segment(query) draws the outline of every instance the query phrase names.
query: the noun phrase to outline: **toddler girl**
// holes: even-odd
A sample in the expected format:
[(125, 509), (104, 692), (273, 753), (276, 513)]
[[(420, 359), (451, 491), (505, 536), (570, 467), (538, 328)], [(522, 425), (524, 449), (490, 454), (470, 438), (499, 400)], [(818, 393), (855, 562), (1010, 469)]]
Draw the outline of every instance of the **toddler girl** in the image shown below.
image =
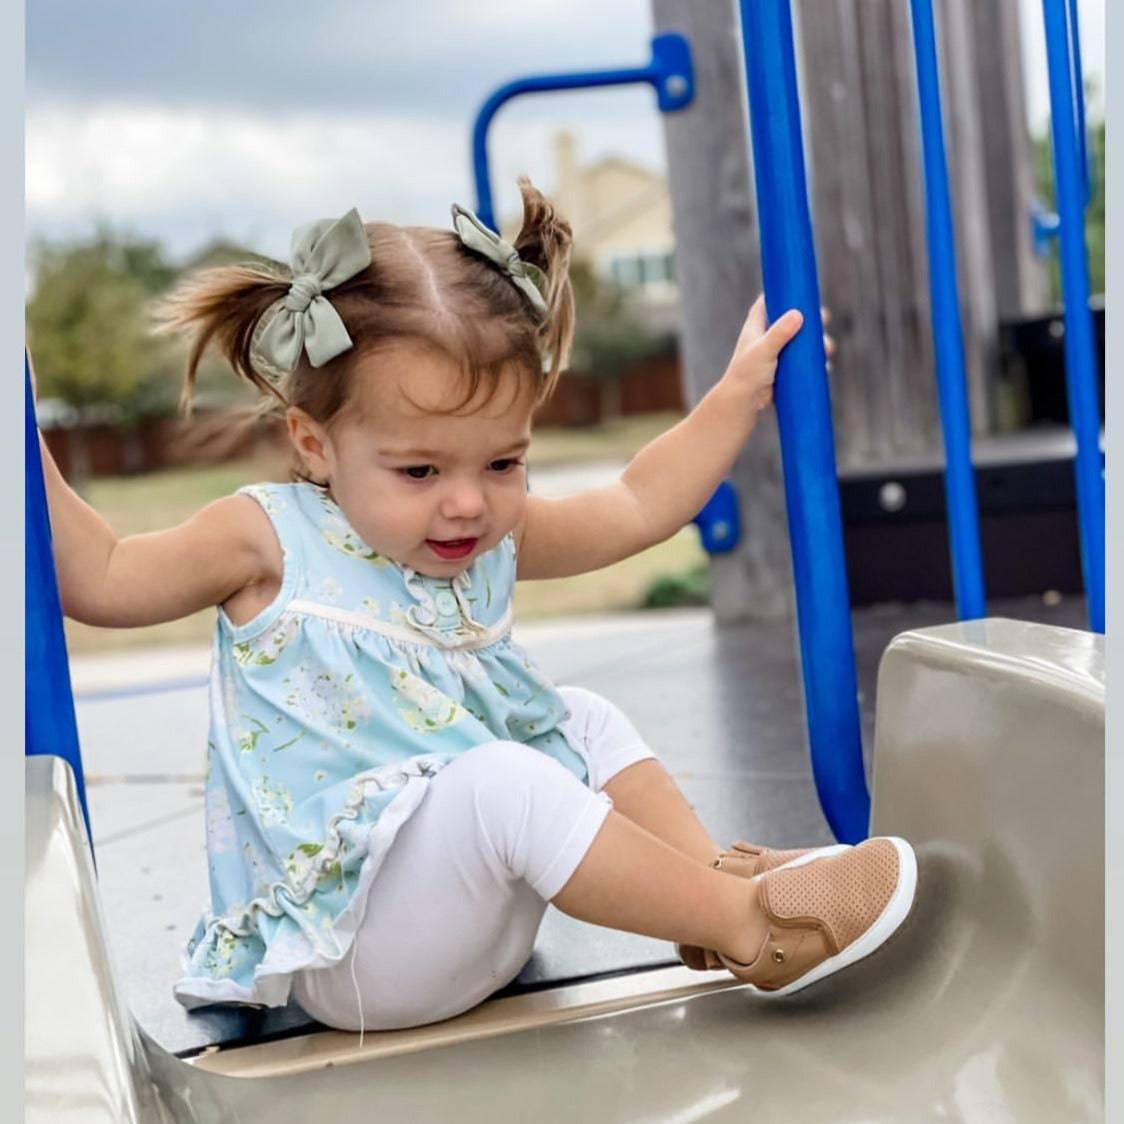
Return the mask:
[(907, 842), (887, 837), (848, 847), (779, 852), (742, 843), (722, 854), (626, 715), (589, 690), (553, 686), (510, 636), (512, 583), (594, 571), (665, 540), (692, 519), (725, 475), (770, 397), (778, 353), (801, 325), (792, 311), (766, 329), (761, 300), (752, 307), (725, 375), (686, 419), (642, 449), (615, 484), (554, 501), (527, 494), (525, 462), (533, 411), (551, 392), (566, 363), (575, 319), (568, 275), (571, 230), (527, 179), (520, 180), (524, 221), (512, 247), (456, 206), (451, 231), (361, 222), (356, 212), (296, 231), (290, 271), (251, 266), (212, 268), (181, 285), (164, 306), (165, 326), (193, 332), (185, 392), (189, 401), (200, 356), (210, 344), (282, 411), (300, 465), (291, 484), (254, 484), (207, 506), (179, 528), (122, 539), (67, 486), (44, 451), (61, 600), (68, 616), (99, 626), (138, 626), (218, 606), (211, 679), (205, 798), (211, 901), (186, 947), (176, 998), (188, 1008), (221, 1001), (276, 1007), (294, 996), (310, 1015), (337, 1029), (395, 1028), (441, 1020), (470, 1008), (514, 978), (528, 958), (547, 902), (580, 919), (676, 942), (690, 967), (725, 967), (762, 993), (791, 993), (873, 951), (902, 923), (913, 902), (916, 864)]

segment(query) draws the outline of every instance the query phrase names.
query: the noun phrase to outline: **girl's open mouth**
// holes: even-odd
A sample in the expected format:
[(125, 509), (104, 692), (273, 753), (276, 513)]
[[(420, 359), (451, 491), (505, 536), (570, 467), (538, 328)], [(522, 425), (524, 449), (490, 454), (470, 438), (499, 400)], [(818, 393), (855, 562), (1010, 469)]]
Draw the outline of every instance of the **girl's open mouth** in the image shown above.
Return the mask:
[(466, 539), (441, 541), (435, 540), (426, 540), (428, 546), (440, 557), (444, 559), (455, 559), (464, 557), (471, 553), (477, 542), (476, 538)]

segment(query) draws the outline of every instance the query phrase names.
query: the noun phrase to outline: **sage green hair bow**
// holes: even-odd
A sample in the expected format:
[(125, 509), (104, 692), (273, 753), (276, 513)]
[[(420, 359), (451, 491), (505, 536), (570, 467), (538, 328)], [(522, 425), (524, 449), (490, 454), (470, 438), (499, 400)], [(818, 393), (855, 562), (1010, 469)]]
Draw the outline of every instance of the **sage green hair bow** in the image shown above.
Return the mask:
[(269, 307), (259, 320), (252, 347), (254, 357), (268, 371), (289, 373), (296, 368), (303, 348), (312, 367), (320, 367), (351, 347), (353, 343), (339, 314), (323, 294), (359, 273), (372, 263), (367, 233), (355, 208), (341, 218), (320, 220), (297, 228), (292, 237), (291, 252), (292, 281), (288, 293)]
[(452, 204), (453, 225), (462, 243), (472, 250), (486, 257), (499, 267), (528, 298), (535, 309), (543, 316), (547, 310), (547, 305), (538, 284), (546, 284), (542, 271), (532, 264), (522, 260), (515, 248), (482, 223), (476, 215), (457, 204)]

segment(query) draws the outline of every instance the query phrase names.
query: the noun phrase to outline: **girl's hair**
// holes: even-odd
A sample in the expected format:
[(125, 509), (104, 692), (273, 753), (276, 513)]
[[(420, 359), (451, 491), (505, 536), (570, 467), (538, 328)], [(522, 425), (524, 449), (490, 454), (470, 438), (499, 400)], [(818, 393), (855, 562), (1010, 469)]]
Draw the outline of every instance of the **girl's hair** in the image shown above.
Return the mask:
[(297, 406), (323, 425), (333, 421), (347, 402), (355, 360), (404, 342), (432, 350), (457, 364), (465, 377), (465, 396), (448, 413), (471, 403), (483, 382), (489, 402), (505, 372), (513, 372), (533, 390), (535, 406), (549, 398), (568, 359), (574, 331), (574, 301), (568, 272), (572, 238), (570, 225), (525, 175), (518, 180), (523, 202), (522, 226), (513, 243), (521, 258), (544, 272), (547, 312), (541, 316), (501, 269), (465, 247), (453, 230), (365, 223), (373, 261), (365, 270), (325, 293), (343, 321), (354, 346), (319, 368), (312, 368), (304, 351), (295, 370), (278, 381), (256, 367), (250, 353), (254, 328), (261, 315), (289, 290), (289, 270), (272, 264), (233, 265), (204, 270), (184, 280), (156, 309), (161, 330), (192, 333), (181, 406), (190, 413), (198, 366), (208, 346), (216, 347), (237, 374), (265, 395), (256, 416)]

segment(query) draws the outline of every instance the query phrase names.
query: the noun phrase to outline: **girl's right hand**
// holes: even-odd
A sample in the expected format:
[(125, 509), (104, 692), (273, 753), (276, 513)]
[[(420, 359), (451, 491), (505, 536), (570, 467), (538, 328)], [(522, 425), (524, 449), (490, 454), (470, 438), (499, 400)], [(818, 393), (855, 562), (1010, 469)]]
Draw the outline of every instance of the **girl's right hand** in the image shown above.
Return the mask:
[(803, 322), (802, 314), (796, 309), (788, 310), (771, 325), (767, 325), (763, 293), (756, 300), (750, 309), (735, 345), (734, 351), (721, 382), (735, 386), (749, 394), (752, 411), (756, 413), (768, 406), (773, 397), (773, 386), (779, 353), (799, 330)]
[[(788, 310), (771, 325), (767, 325), (763, 293), (755, 301), (750, 309), (740, 333), (724, 379), (750, 390), (752, 407), (757, 412), (769, 405), (773, 398), (773, 388), (779, 354), (784, 347), (799, 331), (804, 319), (797, 309)], [(836, 349), (834, 338), (825, 331), (823, 337), (828, 372)], [(831, 320), (830, 310), (821, 307), (821, 319), (825, 327)]]

